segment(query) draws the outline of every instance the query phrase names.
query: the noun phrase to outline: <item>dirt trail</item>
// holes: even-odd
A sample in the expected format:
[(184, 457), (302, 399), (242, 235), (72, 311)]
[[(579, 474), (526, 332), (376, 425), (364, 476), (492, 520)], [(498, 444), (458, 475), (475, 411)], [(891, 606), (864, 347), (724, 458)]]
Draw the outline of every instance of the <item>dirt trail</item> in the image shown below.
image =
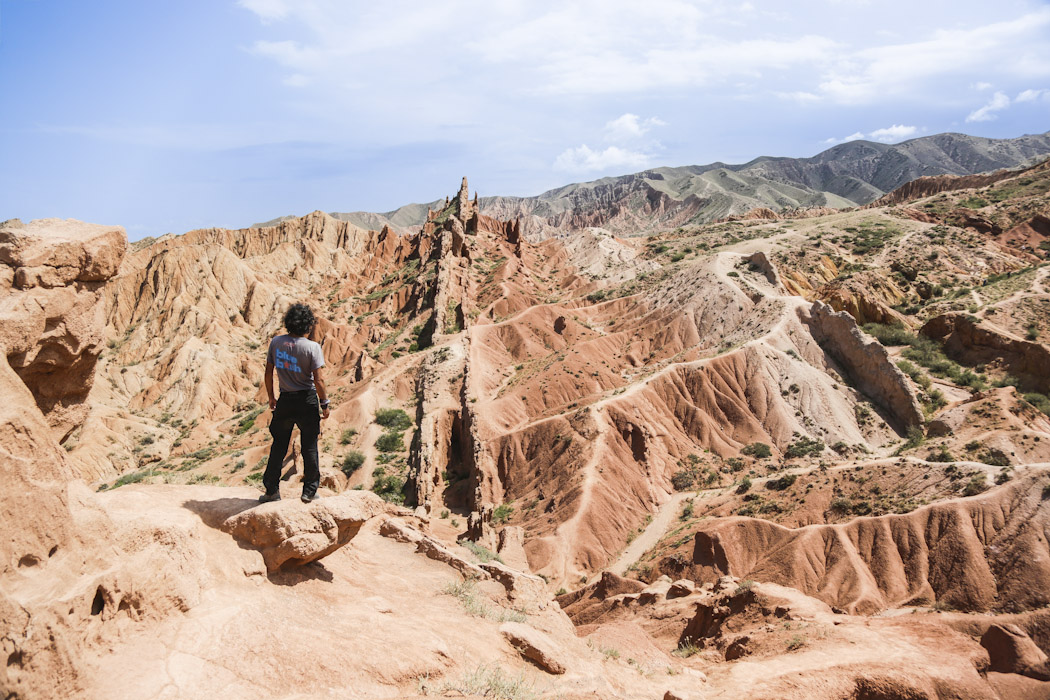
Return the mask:
[(623, 576), (631, 564), (639, 560), (644, 553), (654, 547), (670, 528), (680, 510), (681, 504), (691, 498), (699, 498), (708, 491), (703, 492), (684, 492), (672, 494), (669, 500), (660, 506), (656, 514), (645, 530), (628, 545), (613, 564), (607, 569), (613, 573)]
[[(685, 501), (692, 499), (699, 501), (722, 495), (733, 485), (711, 489), (673, 493), (667, 502), (661, 505), (652, 519), (646, 527), (620, 554), (607, 570), (621, 576), (625, 575), (631, 564), (640, 560), (644, 554), (658, 544), (671, 528)], [(819, 465), (812, 465), (752, 479), (753, 486), (758, 487), (770, 480), (786, 474), (802, 475), (820, 469)], [(983, 471), (988, 479), (993, 479), (999, 473), (1000, 468), (977, 462), (961, 460), (954, 463), (960, 467)], [(864, 463), (870, 467), (876, 467), (882, 464), (893, 464), (898, 458), (883, 457)], [(858, 462), (848, 462), (830, 467), (828, 471), (847, 471), (857, 468)], [(903, 457), (912, 464), (929, 466), (933, 463), (911, 456)], [(1039, 469), (1050, 467), (1050, 463), (1025, 465), (1024, 469), (1034, 468)]]

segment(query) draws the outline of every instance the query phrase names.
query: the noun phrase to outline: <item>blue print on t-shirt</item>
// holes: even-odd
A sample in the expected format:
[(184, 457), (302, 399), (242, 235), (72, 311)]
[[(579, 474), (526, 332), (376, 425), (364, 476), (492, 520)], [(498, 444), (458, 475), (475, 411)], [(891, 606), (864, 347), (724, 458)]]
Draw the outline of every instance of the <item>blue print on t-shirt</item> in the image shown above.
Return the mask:
[(275, 366), (280, 369), (300, 373), (302, 372), (298, 364), (298, 359), (293, 355), (278, 348), (276, 350), (276, 357)]

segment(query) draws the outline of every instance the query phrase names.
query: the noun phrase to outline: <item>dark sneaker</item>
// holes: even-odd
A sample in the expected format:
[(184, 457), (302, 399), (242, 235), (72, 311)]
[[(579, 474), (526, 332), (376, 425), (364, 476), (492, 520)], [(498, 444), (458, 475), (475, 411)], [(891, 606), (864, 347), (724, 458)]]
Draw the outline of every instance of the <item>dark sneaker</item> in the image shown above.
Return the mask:
[(281, 498), (279, 491), (274, 492), (265, 494), (260, 496), (258, 500), (263, 503), (271, 502), (280, 500)]
[(301, 501), (304, 503), (310, 503), (317, 500), (319, 498), (316, 494), (310, 495), (304, 493), (301, 497)]

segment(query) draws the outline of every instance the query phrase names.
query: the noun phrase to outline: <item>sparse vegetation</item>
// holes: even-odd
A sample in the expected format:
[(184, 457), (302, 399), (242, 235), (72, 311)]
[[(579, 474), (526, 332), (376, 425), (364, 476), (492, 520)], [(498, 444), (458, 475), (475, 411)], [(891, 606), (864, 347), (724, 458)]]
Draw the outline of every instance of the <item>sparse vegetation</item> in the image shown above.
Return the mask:
[(375, 446), (378, 451), (390, 453), (395, 452), (400, 452), (404, 451), (403, 435), (399, 432), (387, 432), (379, 436), (375, 442)]
[(495, 508), (492, 515), (492, 522), (495, 524), (504, 524), (509, 521), (514, 511), (513, 505), (504, 502)]
[(495, 553), (483, 546), (475, 542), (468, 540), (464, 540), (460, 544), (469, 550), (474, 556), (478, 562), (485, 563), (494, 560), (504, 564), (502, 559)]
[(802, 457), (819, 455), (825, 449), (825, 445), (823, 441), (795, 433), (794, 439), (785, 452), (785, 457), (790, 459)]
[(688, 469), (682, 469), (677, 471), (673, 474), (671, 479), (672, 485), (677, 491), (686, 491), (691, 489), (695, 482), (695, 475), (693, 471)]
[(927, 461), (933, 462), (948, 463), (955, 462), (956, 458), (950, 453), (944, 445), (940, 445), (929, 453), (927, 457)]
[(797, 479), (797, 474), (786, 474), (774, 479), (768, 480), (766, 483), (766, 488), (771, 490), (782, 491), (787, 489), (793, 485)]
[(985, 474), (983, 472), (973, 475), (963, 488), (962, 492), (964, 496), (973, 496), (981, 493), (987, 490), (988, 488), (987, 482)]
[(758, 459), (762, 459), (769, 458), (772, 454), (770, 446), (764, 443), (754, 442), (746, 445), (741, 449), (741, 453), (747, 455), (752, 456)]
[(1023, 400), (1045, 414), (1050, 415), (1050, 397), (1044, 394), (1032, 392), (1023, 395)]
[(400, 409), (377, 409), (375, 413), (375, 422), (391, 431), (404, 431), (413, 425), (412, 421), (405, 411)]
[(405, 483), (404, 478), (394, 474), (386, 474), (386, 467), (380, 466), (373, 471), (373, 485), (371, 490), (378, 495), (384, 500), (390, 502), (400, 504), (404, 503), (404, 495), (403, 490)]
[(246, 413), (240, 418), (233, 432), (238, 435), (245, 433), (253, 427), (258, 416), (265, 410), (266, 406), (257, 406)]
[(343, 458), (341, 465), (341, 470), (348, 476), (352, 475), (356, 470), (362, 466), (365, 460), (365, 455), (359, 451), (354, 450), (347, 453)]
[(680, 643), (676, 649), (672, 651), (672, 655), (682, 658), (688, 658), (698, 654), (702, 649), (693, 642), (694, 641), (688, 640)]
[(442, 589), (440, 593), (457, 598), (463, 605), (468, 615), (493, 620), (497, 622), (527, 622), (527, 616), (518, 610), (495, 609), (484, 603), (476, 587), (476, 582), (472, 579), (467, 579), (461, 582), (451, 582)]
[[(524, 675), (510, 676), (498, 667), (479, 665), (475, 670), (466, 674), (457, 682), (445, 682), (436, 692), (444, 696), (451, 692), (459, 695), (483, 697), (498, 700), (536, 700), (539, 696), (530, 684), (525, 680)], [(424, 688), (425, 694), (430, 694), (429, 685)]]
[(353, 428), (347, 428), (341, 432), (339, 441), (341, 445), (346, 445), (350, 444), (357, 433), (357, 430)]

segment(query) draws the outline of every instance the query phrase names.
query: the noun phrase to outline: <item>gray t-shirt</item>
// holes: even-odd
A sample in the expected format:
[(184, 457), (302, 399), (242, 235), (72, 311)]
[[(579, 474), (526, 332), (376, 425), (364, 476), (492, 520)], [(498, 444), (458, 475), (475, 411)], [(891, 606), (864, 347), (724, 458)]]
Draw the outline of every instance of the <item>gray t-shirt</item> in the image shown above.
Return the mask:
[(325, 365), (322, 348), (319, 344), (306, 338), (289, 335), (281, 335), (273, 338), (268, 348), (267, 361), (273, 364), (276, 370), (281, 392), (288, 392), (314, 389), (313, 371)]

